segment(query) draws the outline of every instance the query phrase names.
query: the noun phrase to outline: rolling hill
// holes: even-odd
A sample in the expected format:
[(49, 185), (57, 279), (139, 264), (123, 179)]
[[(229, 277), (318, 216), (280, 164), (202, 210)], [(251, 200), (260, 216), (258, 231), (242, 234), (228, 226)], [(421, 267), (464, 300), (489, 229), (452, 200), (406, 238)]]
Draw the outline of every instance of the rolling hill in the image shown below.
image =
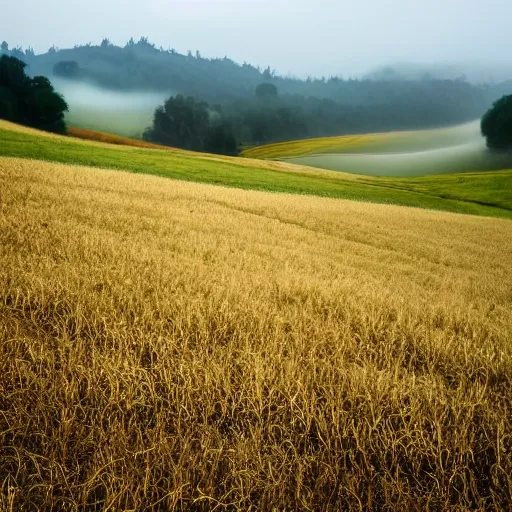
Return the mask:
[(493, 154), (486, 149), (485, 142), (480, 133), (479, 121), (453, 127), (428, 130), (405, 131), (307, 139), (265, 145), (246, 149), (241, 155), (250, 158), (275, 159), (312, 167), (372, 176), (386, 176), (409, 177), (503, 169), (512, 167), (512, 158), (508, 155)]
[(317, 170), (284, 162), (269, 162), (252, 159), (225, 157), (176, 150), (172, 151), (140, 148), (47, 134), (0, 121), (0, 156), (28, 158), (63, 163), (129, 171), (136, 173), (151, 174), (176, 179), (223, 185), (232, 187), (322, 196), (401, 205), (510, 218), (512, 214), (512, 170), (413, 178), (389, 178), (361, 176), (350, 174)]
[(443, 128), (428, 130), (404, 131), (348, 135), (336, 137), (324, 137), (275, 143), (246, 149), (241, 155), (250, 158), (288, 158), (322, 154), (381, 154), (411, 152), (423, 151), (455, 146), (481, 140), (478, 123), (473, 122), (455, 127)]

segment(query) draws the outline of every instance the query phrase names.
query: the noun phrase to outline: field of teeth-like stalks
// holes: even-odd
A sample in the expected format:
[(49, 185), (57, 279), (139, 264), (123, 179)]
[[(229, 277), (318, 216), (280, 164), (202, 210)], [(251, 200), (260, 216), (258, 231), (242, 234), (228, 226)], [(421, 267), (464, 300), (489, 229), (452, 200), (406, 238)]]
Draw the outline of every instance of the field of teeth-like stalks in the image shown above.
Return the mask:
[(229, 510), (510, 510), (512, 499), (512, 221), (334, 199), (239, 190), (133, 174), (0, 157), (0, 511)]

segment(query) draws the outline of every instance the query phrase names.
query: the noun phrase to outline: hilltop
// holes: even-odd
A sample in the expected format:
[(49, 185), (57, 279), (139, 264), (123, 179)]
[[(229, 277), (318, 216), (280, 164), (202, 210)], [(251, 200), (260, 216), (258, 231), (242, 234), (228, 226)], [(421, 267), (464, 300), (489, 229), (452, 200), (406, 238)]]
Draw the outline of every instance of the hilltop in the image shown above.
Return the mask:
[(345, 79), (339, 76), (300, 79), (296, 77), (279, 75), (269, 68), (262, 69), (247, 63), (239, 64), (228, 58), (204, 58), (199, 51), (183, 55), (173, 49), (156, 48), (147, 38), (142, 38), (137, 42), (131, 40), (123, 47), (113, 45), (107, 38), (97, 45), (89, 43), (66, 49), (51, 48), (47, 53), (37, 55), (31, 50), (23, 51), (20, 47), (4, 51), (27, 62), (29, 72), (35, 75), (66, 78), (72, 82), (86, 82), (115, 91), (153, 91), (194, 96), (214, 104), (218, 103), (225, 104), (252, 97), (257, 86), (262, 83), (273, 83), (278, 87), (281, 94), (330, 100), (344, 106), (372, 107), (379, 109), (392, 105), (395, 115), (403, 110), (404, 116), (407, 108), (416, 118), (417, 126), (431, 126), (436, 123), (454, 123), (468, 121), (483, 114), (502, 91), (499, 84), (487, 85), (472, 85), (462, 80), (433, 78), (421, 80), (397, 79)]
[(39, 55), (3, 44), (1, 52), (24, 60), (29, 74), (49, 77), (59, 93), (63, 94), (69, 105), (66, 121), (73, 126), (146, 139), (151, 142), (200, 151), (237, 154), (240, 149), (270, 143), (319, 137), (432, 128), (464, 123), (481, 117), (501, 95), (510, 90), (510, 83), (472, 84), (460, 79), (424, 77), (420, 80), (396, 77), (345, 79), (339, 76), (301, 79), (277, 74), (269, 68), (261, 69), (247, 63), (239, 64), (228, 58), (205, 58), (199, 53), (183, 55), (172, 49), (157, 48), (144, 37), (137, 42), (130, 40), (124, 47), (113, 45), (107, 38), (98, 45), (88, 44), (66, 49), (51, 48), (47, 53)]

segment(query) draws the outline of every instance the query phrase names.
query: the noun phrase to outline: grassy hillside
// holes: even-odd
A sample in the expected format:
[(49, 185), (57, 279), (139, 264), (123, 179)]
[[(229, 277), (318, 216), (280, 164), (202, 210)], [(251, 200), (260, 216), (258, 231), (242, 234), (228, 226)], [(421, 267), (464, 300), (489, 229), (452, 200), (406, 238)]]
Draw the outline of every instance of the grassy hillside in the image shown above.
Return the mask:
[(300, 140), (267, 145), (249, 149), (243, 152), (242, 156), (267, 159), (282, 159), (291, 163), (324, 169), (373, 176), (384, 176), (407, 177), (505, 169), (512, 167), (512, 160), (509, 155), (500, 155), (486, 151), (485, 142), (480, 133), (479, 122), (475, 122), (443, 129), (396, 132)]
[(22, 159), (0, 158), (0, 510), (11, 510), (429, 510), (508, 510), (512, 501), (512, 280), (512, 221), (323, 198), (264, 193)]
[(176, 179), (226, 185), (231, 187), (324, 196), (403, 205), (475, 214), (512, 218), (512, 171), (473, 173), (453, 177), (435, 176), (411, 179), (376, 178), (317, 170), (281, 162), (266, 162), (255, 160), (206, 155), (182, 151), (154, 150), (89, 141), (47, 134), (0, 121), (0, 156), (18, 157), (105, 168), (126, 170), (137, 173), (152, 174)]
[(483, 144), (468, 144), (450, 148), (436, 149), (412, 153), (408, 152), (397, 154), (333, 154), (315, 155), (286, 159), (286, 162), (329, 170), (346, 172), (370, 176), (403, 177), (413, 177), (506, 169), (512, 167), (512, 159), (509, 155), (492, 153), (486, 150)]
[(363, 153), (374, 154), (421, 151), (464, 144), (478, 136), (478, 123), (469, 123), (455, 128), (444, 128), (429, 130), (405, 131), (317, 138), (291, 141), (260, 146), (245, 150), (241, 155), (251, 158), (289, 158), (320, 154), (344, 154)]

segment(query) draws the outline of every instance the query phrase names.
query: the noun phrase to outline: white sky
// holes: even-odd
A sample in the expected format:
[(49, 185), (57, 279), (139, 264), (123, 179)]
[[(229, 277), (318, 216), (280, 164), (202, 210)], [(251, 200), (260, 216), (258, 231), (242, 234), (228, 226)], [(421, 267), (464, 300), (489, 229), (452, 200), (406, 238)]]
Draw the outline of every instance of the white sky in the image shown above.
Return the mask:
[(91, 41), (97, 45), (104, 36), (123, 46), (130, 37), (146, 36), (158, 46), (172, 47), (181, 52), (198, 49), (204, 57), (227, 56), (241, 63), (245, 61), (264, 67), (269, 65), (281, 74), (355, 76), (382, 65), (398, 62), (475, 62), (481, 64), (512, 63), (510, 51), (512, 47), (512, 0), (145, 0), (137, 2), (132, 0), (0, 0), (0, 40), (6, 40), (10, 46), (33, 46), (37, 53), (44, 52), (52, 45), (65, 48)]

